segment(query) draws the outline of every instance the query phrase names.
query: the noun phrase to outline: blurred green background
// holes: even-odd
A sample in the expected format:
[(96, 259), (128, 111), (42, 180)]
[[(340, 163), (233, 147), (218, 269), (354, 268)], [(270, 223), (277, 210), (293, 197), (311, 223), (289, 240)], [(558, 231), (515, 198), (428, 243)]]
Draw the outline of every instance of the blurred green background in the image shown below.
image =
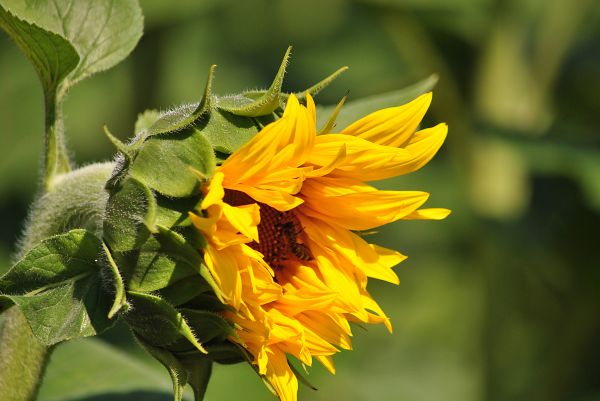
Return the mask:
[[(145, 35), (126, 62), (75, 87), (66, 102), (66, 121), (71, 148), (79, 165), (109, 159), (114, 152), (101, 130), (104, 123), (123, 139), (132, 135), (137, 113), (149, 108), (164, 108), (199, 100), (209, 64), (219, 64), (215, 91), (222, 94), (268, 85), (288, 44), (295, 46), (284, 89), (291, 91), (304, 89), (344, 64), (352, 68), (316, 99), (322, 104), (335, 103), (350, 89), (350, 99), (396, 90), (437, 72), (440, 77), (425, 127), (444, 121), (450, 125), (449, 138), (436, 159), (416, 174), (381, 183), (382, 187), (430, 191), (430, 206), (452, 208), (453, 214), (444, 222), (402, 222), (383, 228), (374, 240), (411, 256), (396, 269), (403, 283), (398, 287), (374, 282), (370, 288), (394, 322), (395, 332), (391, 336), (381, 327), (355, 328), (355, 350), (337, 355), (338, 374), (333, 377), (317, 366), (309, 377), (320, 391), (301, 390), (300, 400), (514, 401), (600, 400), (600, 87), (600, 5), (592, 0), (456, 0), (324, 0), (178, 1), (141, 0), (145, 16)], [(0, 37), (0, 247), (0, 270), (7, 269), (37, 184), (43, 127), (42, 91), (32, 66), (3, 33)], [(97, 340), (76, 341), (57, 348), (41, 396), (41, 401), (170, 400), (168, 376), (157, 363), (147, 360), (121, 326)], [(272, 400), (250, 368), (241, 366), (217, 366), (206, 400)], [(85, 366), (96, 371), (91, 378)]]

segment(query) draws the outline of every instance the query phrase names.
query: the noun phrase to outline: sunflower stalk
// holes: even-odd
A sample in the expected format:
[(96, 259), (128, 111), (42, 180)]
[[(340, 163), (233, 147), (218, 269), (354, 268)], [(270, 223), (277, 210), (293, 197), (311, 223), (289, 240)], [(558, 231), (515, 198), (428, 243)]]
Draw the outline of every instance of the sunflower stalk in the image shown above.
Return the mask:
[[(102, 227), (101, 220), (107, 196), (103, 188), (112, 167), (110, 163), (89, 166), (63, 175), (55, 184), (53, 191), (43, 194), (33, 206), (16, 256), (20, 259), (26, 253), (47, 237), (76, 228), (85, 227)], [(0, 331), (0, 399), (4, 401), (35, 401), (49, 357), (55, 347), (44, 345), (32, 331), (30, 321), (16, 305), (5, 312), (3, 325)]]
[(55, 181), (58, 176), (71, 170), (71, 166), (65, 141), (64, 134), (64, 128), (62, 110), (64, 91), (60, 90), (58, 93), (51, 89), (45, 96), (45, 137), (44, 168), (45, 175), (44, 180), (44, 191), (51, 191)]

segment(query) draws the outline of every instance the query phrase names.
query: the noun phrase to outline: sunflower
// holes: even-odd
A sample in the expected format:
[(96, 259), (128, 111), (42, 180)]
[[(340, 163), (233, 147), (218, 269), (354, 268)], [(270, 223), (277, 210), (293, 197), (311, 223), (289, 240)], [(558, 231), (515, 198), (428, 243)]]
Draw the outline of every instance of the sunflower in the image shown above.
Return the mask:
[(429, 92), (403, 106), (379, 110), (355, 122), (338, 133), (317, 133), (315, 104), (309, 93), (303, 106), (293, 94), (289, 97), (282, 117), (264, 127), (257, 135), (225, 160), (205, 187), (199, 213), (190, 215), (194, 225), (208, 239), (203, 258), (217, 284), (220, 298), (230, 307), (224, 316), (234, 324), (236, 334), (230, 339), (246, 349), (252, 357), (255, 368), (283, 401), (297, 400), (298, 381), (287, 357), (293, 356), (307, 366), (316, 360), (334, 374), (333, 355), (343, 349), (351, 349), (351, 322), (382, 323), (391, 331), (390, 320), (367, 291), (368, 277), (398, 284), (399, 280), (392, 268), (406, 258), (401, 253), (369, 243), (356, 231), (369, 230), (400, 219), (444, 219), (450, 212), (446, 209), (421, 209), (430, 194), (418, 191), (382, 191), (366, 183), (413, 172), (427, 163), (442, 145), (447, 133), (446, 124), (416, 131), (431, 101)]

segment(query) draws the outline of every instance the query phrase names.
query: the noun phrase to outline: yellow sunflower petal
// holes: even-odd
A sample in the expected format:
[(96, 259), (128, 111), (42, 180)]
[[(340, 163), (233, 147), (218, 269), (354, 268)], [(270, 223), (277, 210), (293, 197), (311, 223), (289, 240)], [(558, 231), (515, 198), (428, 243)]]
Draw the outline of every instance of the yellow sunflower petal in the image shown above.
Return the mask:
[(451, 215), (451, 210), (443, 208), (428, 208), (426, 209), (420, 209), (413, 212), (403, 218), (405, 220), (441, 220), (446, 218), (450, 213)]
[(343, 130), (341, 134), (353, 135), (377, 144), (395, 147), (399, 147), (409, 139), (416, 129), (426, 112), (431, 102), (432, 94), (426, 93), (409, 103), (398, 107), (389, 108), (377, 111), (355, 122)]
[(402, 148), (396, 148), (372, 143), (362, 138), (339, 134), (331, 134), (318, 136), (313, 151), (306, 161), (317, 166), (326, 166), (331, 164), (337, 156), (341, 148), (345, 145), (347, 155), (343, 162), (338, 162), (331, 174), (340, 177), (346, 177), (364, 181), (373, 181), (401, 175), (416, 171), (427, 163), (436, 153), (443, 143), (447, 135), (447, 124), (440, 124), (436, 126), (416, 132)]
[(219, 251), (208, 245), (205, 254), (205, 262), (208, 268), (220, 289), (227, 302), (235, 308), (238, 308), (241, 302), (241, 292), (242, 288), (238, 266), (239, 262), (235, 256), (234, 251)]
[(244, 185), (237, 185), (231, 188), (244, 192), (258, 202), (266, 204), (280, 211), (286, 211), (297, 207), (304, 202), (302, 199), (280, 191), (268, 189), (261, 189), (256, 187), (252, 187)]
[(302, 191), (305, 202), (301, 209), (304, 214), (329, 222), (334, 223), (351, 230), (368, 230), (400, 219), (418, 209), (429, 197), (428, 193), (417, 191), (379, 191), (374, 188), (370, 191), (366, 190), (359, 192), (338, 195), (339, 189), (335, 181), (325, 181), (318, 178), (306, 181)]
[(351, 350), (352, 346), (350, 336), (338, 323), (337, 319), (332, 318), (332, 314), (314, 310), (304, 312), (296, 316), (296, 319), (302, 323), (304, 327), (310, 328), (313, 332), (327, 342), (343, 349)]
[(233, 207), (227, 204), (223, 204), (223, 212), (228, 221), (241, 233), (255, 241), (258, 241), (258, 225), (260, 221), (260, 216), (259, 207), (257, 204), (245, 205), (246, 206)]
[(298, 382), (293, 372), (289, 366), (287, 360), (286, 353), (274, 351), (270, 348), (267, 352), (268, 358), (268, 362), (265, 375), (268, 380), (274, 388), (282, 401), (297, 401)]
[(336, 373), (336, 369), (333, 360), (330, 356), (317, 356), (316, 358), (331, 374), (335, 374)]
[(208, 190), (204, 198), (201, 203), (201, 208), (206, 209), (213, 205), (221, 205), (224, 195), (224, 189), (222, 184), (224, 179), (224, 175), (220, 172), (216, 172), (211, 180)]

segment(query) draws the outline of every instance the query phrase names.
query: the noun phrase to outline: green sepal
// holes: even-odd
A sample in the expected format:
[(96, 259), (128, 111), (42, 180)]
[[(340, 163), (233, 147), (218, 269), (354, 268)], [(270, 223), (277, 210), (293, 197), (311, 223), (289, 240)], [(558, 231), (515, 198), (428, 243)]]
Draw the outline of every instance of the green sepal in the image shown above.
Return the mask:
[[(212, 83), (214, 76), (216, 65), (210, 65), (208, 76), (202, 99), (197, 105), (185, 105), (173, 110), (167, 112), (157, 117), (155, 113), (140, 115), (136, 124), (136, 136), (132, 142), (132, 147), (136, 148), (140, 146), (149, 138), (153, 136), (177, 132), (189, 127), (206, 113), (209, 112), (214, 102), (212, 91)], [(149, 127), (145, 127), (151, 120), (154, 120)], [(145, 128), (140, 131), (137, 130), (142, 127)], [(148, 120), (140, 120), (141, 117)]]
[(118, 267), (115, 262), (108, 248), (105, 243), (102, 243), (102, 249), (104, 254), (106, 265), (111, 275), (110, 279), (113, 283), (115, 292), (114, 301), (110, 310), (107, 316), (111, 320), (122, 308), (127, 307), (127, 302), (125, 292), (125, 286)]
[(192, 355), (183, 355), (178, 358), (186, 370), (188, 375), (188, 384), (192, 387), (195, 401), (203, 401), (209, 382), (212, 372), (213, 361), (206, 356), (197, 353)]
[(235, 311), (234, 308), (223, 302), (213, 293), (209, 293), (205, 292), (191, 299), (183, 305), (185, 308), (192, 309), (210, 311), (215, 312), (219, 312), (227, 310), (231, 311)]
[(207, 356), (213, 361), (225, 365), (236, 364), (242, 362), (247, 362), (254, 368), (252, 361), (252, 357), (240, 346), (228, 341), (215, 344), (207, 344), (205, 348), (206, 348), (208, 352)]
[(157, 194), (156, 197), (157, 205), (156, 220), (156, 224), (167, 228), (178, 227), (186, 227), (192, 224), (187, 212), (193, 211), (200, 201), (198, 197), (178, 198), (170, 198)]
[(49, 346), (65, 340), (99, 334), (114, 324), (115, 321), (108, 318), (114, 299), (103, 287), (103, 279), (101, 268), (96, 261), (101, 250), (101, 241), (86, 230), (78, 229), (43, 240), (34, 247), (0, 279), (0, 309), (5, 309), (13, 303), (18, 306), (26, 318), (35, 336), (44, 344)]
[(220, 299), (221, 295), (220, 290), (205, 264), (203, 258), (200, 254), (197, 249), (190, 245), (186, 239), (181, 235), (174, 231), (173, 231), (159, 225), (157, 227), (161, 246), (171, 254), (175, 258), (183, 262), (187, 263), (195, 269), (196, 273), (200, 275), (211, 287), (213, 291)]
[(183, 339), (192, 344), (194, 348), (202, 353), (206, 354), (207, 352), (195, 335), (192, 330), (183, 317), (171, 304), (157, 296), (149, 294), (132, 291), (128, 291), (128, 297), (132, 305), (131, 311), (125, 315), (127, 322), (137, 335), (152, 346), (163, 347), (176, 346), (180, 344)]
[(347, 98), (347, 93), (340, 101), (333, 111), (323, 127), (319, 132), (318, 134), (321, 135), (330, 133), (335, 127), (336, 125), (336, 120)]
[(254, 119), (240, 116), (234, 114), (217, 108), (210, 113), (206, 118), (199, 122), (197, 127), (200, 131), (209, 141), (215, 151), (227, 154), (231, 154), (240, 148), (259, 132), (259, 128)]
[(185, 385), (187, 384), (189, 376), (187, 369), (172, 353), (165, 349), (153, 346), (149, 344), (137, 335), (136, 334), (136, 339), (141, 346), (153, 357), (166, 368), (171, 378), (173, 385), (174, 401), (181, 401), (183, 397)]
[(163, 195), (171, 197), (188, 197), (199, 193), (200, 183), (197, 177), (189, 168), (200, 171), (203, 175), (210, 177), (214, 170), (216, 163), (215, 155), (212, 146), (199, 130), (190, 128), (179, 132), (154, 136), (147, 139), (140, 148), (128, 171), (130, 175), (144, 183), (152, 189)]
[(103, 130), (105, 134), (109, 140), (115, 147), (121, 153), (130, 161), (132, 158), (133, 153), (129, 146), (121, 141), (115, 136), (111, 133), (107, 126), (108, 125), (104, 125)]
[(123, 252), (140, 248), (145, 243), (154, 227), (156, 214), (156, 201), (152, 192), (145, 184), (132, 177), (128, 177), (119, 184), (117, 189), (109, 195), (104, 222), (104, 238), (112, 251)]
[(194, 331), (199, 340), (204, 344), (214, 341), (219, 342), (224, 342), (228, 337), (236, 335), (233, 327), (223, 317), (216, 313), (204, 310), (200, 310), (183, 308), (180, 311), (190, 326)]
[[(280, 98), (283, 81), (292, 47), (289, 46), (284, 56), (277, 73), (269, 89), (261, 95), (256, 100), (251, 100), (246, 97), (232, 97), (219, 99), (218, 107), (229, 112), (240, 116), (253, 117), (267, 115), (272, 113), (281, 106)], [(248, 102), (240, 102), (244, 99), (248, 99)]]
[(212, 291), (212, 287), (204, 281), (200, 282), (198, 280), (189, 279), (185, 280), (179, 280), (160, 290), (159, 295), (173, 305), (173, 306), (178, 307), (185, 304), (194, 299), (204, 294), (208, 291)]
[(173, 249), (168, 238), (160, 232), (151, 236), (145, 244), (138, 250), (128, 252), (118, 257), (128, 289), (139, 292), (151, 292), (163, 289), (181, 280), (187, 279), (196, 281), (198, 285), (203, 288), (207, 286), (201, 277), (189, 278), (197, 274), (197, 268), (193, 265), (194, 261), (180, 254), (179, 249)]

